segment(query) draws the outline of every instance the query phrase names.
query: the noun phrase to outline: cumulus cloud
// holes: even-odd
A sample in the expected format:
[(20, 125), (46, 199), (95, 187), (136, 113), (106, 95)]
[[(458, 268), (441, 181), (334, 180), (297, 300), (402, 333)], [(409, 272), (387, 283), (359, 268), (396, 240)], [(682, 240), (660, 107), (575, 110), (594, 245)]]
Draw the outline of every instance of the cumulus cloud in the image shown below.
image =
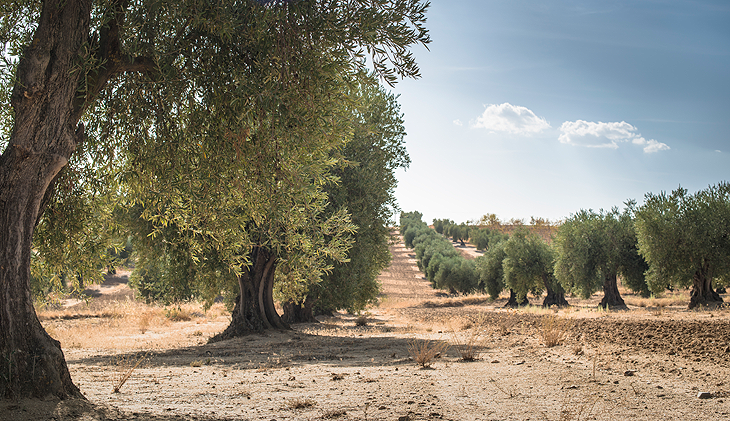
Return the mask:
[(453, 124), (457, 126), (463, 126), (463, 123), (458, 119), (453, 121)]
[(559, 137), (560, 142), (578, 146), (592, 147), (597, 148), (610, 148), (614, 149), (618, 148), (620, 143), (630, 142), (636, 145), (642, 146), (645, 153), (653, 153), (664, 150), (669, 150), (670, 146), (652, 139), (647, 140), (639, 134), (637, 128), (626, 122), (591, 122), (580, 120), (572, 122), (568, 120), (561, 125), (560, 130), (562, 133)]
[(508, 103), (504, 103), (499, 105), (488, 105), (482, 115), (481, 114), (471, 126), (475, 128), (483, 128), (495, 132), (505, 132), (515, 134), (533, 134), (538, 133), (551, 127), (549, 123), (543, 118), (536, 116), (534, 112), (525, 107), (517, 106)]

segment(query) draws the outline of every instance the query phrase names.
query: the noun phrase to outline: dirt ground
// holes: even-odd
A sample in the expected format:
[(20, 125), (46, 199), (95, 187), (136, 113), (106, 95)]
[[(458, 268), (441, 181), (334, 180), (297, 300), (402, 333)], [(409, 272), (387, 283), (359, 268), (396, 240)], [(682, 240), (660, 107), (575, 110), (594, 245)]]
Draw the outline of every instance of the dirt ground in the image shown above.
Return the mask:
[[(105, 313), (91, 311), (70, 317), (44, 317), (44, 327), (61, 340), (73, 379), (89, 401), (0, 401), (0, 420), (344, 420), (709, 420), (730, 419), (730, 310), (686, 311), (686, 291), (660, 299), (644, 300), (624, 292), (630, 311), (610, 312), (595, 310), (599, 295), (585, 301), (569, 298), (572, 308), (558, 310), (533, 308), (504, 310), (505, 298), (492, 302), (483, 296), (447, 297), (433, 290), (418, 270), (411, 250), (395, 243), (393, 265), (381, 275), (384, 293), (380, 305), (361, 318), (341, 313), (318, 323), (297, 325), (290, 331), (277, 331), (206, 345), (207, 338), (226, 328), (228, 313), (215, 309), (205, 313), (190, 312), (189, 320), (173, 321), (167, 308), (165, 321), (157, 323), (148, 321), (161, 316), (139, 304), (121, 304)], [(92, 304), (112, 299), (125, 303), (133, 302), (123, 275), (95, 289)], [(417, 363), (415, 349), (438, 353), (426, 368)], [(463, 361), (461, 353), (476, 354), (476, 361)], [(112, 389), (129, 372), (129, 376), (116, 393)], [(545, 346), (552, 339), (560, 344)]]

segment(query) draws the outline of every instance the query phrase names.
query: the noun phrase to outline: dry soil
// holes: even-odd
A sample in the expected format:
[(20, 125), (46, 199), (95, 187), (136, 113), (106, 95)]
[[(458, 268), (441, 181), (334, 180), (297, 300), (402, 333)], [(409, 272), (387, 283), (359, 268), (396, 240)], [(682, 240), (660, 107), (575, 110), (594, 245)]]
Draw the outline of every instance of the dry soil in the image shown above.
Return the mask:
[[(418, 269), (412, 252), (399, 243), (392, 245), (393, 265), (381, 275), (383, 294), (380, 305), (361, 317), (345, 314), (320, 319), (320, 323), (296, 325), (291, 331), (275, 331), (207, 345), (207, 338), (224, 329), (229, 321), (227, 314), (193, 314), (191, 320), (158, 324), (117, 331), (109, 328), (115, 313), (44, 319), (45, 328), (61, 337), (67, 329), (87, 330), (90, 338), (102, 331), (98, 346), (90, 346), (88, 340), (67, 339), (63, 346), (72, 376), (88, 401), (62, 401), (52, 400), (0, 401), (0, 420), (327, 420), (709, 420), (730, 419), (730, 310), (688, 311), (682, 299), (644, 300), (626, 294), (630, 311), (607, 312), (594, 309), (601, 296), (586, 300), (569, 299), (573, 307), (560, 310), (504, 310), (505, 298), (491, 302), (485, 297), (447, 297), (431, 288)], [(109, 296), (131, 300), (123, 275), (96, 289), (95, 301)], [(438, 354), (424, 367), (416, 361), (415, 348), (437, 349)], [(460, 353), (471, 350), (477, 360), (464, 362)], [(112, 389), (126, 373), (129, 377), (116, 393)], [(547, 347), (548, 335), (555, 335), (559, 345)]]

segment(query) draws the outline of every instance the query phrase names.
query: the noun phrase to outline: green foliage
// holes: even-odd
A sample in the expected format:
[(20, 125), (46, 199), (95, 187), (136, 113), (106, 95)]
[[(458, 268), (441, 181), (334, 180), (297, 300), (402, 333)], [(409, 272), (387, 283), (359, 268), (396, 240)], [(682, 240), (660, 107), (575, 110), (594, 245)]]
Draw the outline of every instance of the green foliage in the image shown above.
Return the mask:
[(479, 250), (488, 250), (492, 245), (497, 244), (508, 239), (509, 235), (494, 229), (483, 227), (484, 228), (472, 229), (469, 233), (469, 241)]
[(414, 248), (418, 265), (435, 288), (447, 289), (454, 293), (467, 293), (477, 290), (479, 286), (475, 262), (466, 260), (452, 245), (450, 241), (429, 227), (421, 220), (422, 214), (415, 212), (410, 213), (401, 213), (401, 230), (404, 234), (406, 245)]
[[(329, 209), (325, 187), (338, 179), (332, 172), (351, 133), (352, 85), (372, 83), (362, 72), (368, 60), (381, 78), (392, 84), (399, 77), (419, 77), (419, 71), (409, 47), (430, 42), (424, 23), (428, 3), (417, 0), (374, 2), (278, 2), (263, 6), (257, 2), (180, 2), (138, 2), (129, 4), (120, 21), (120, 61), (130, 56), (155, 65), (144, 72), (121, 73), (107, 83), (96, 79), (109, 65), (101, 55), (99, 45), (115, 16), (106, 1), (93, 4), (89, 44), (83, 46), (76, 71), (82, 74), (78, 100), (86, 102), (84, 120), (87, 137), (64, 172), (80, 191), (51, 203), (36, 232), (35, 279), (71, 274), (87, 280), (98, 279), (97, 273), (111, 243), (107, 216), (118, 206), (130, 212), (141, 261), (134, 282), (147, 297), (180, 300), (196, 294), (209, 298), (225, 291), (247, 261), (253, 247), (264, 246), (281, 258), (282, 291), (297, 295), (322, 274), (332, 270), (332, 262), (346, 260), (353, 227), (345, 211)], [(0, 25), (0, 34), (11, 55), (3, 57), (1, 98), (7, 102), (17, 66), (16, 57), (30, 38), (40, 11), (38, 2), (9, 6)], [(97, 184), (113, 194), (100, 203)], [(10, 131), (11, 116), (6, 116), (4, 134)], [(402, 130), (386, 122), (380, 130)], [(390, 165), (403, 165), (403, 154)], [(372, 257), (382, 266), (383, 253)], [(80, 226), (60, 226), (70, 220)]]
[(434, 229), (437, 233), (442, 234), (444, 234), (444, 228), (455, 223), (453, 221), (449, 219), (434, 219), (433, 221)]
[(692, 285), (695, 277), (706, 276), (717, 283), (723, 283), (730, 279), (730, 201), (730, 184), (722, 182), (693, 194), (688, 194), (687, 190), (680, 187), (671, 193), (647, 194), (645, 202), (636, 213), (636, 229), (638, 234), (639, 250), (649, 263), (650, 267), (647, 273), (648, 288), (655, 293), (661, 293), (667, 286), (684, 287)]
[(555, 241), (557, 252), (555, 267), (555, 275), (565, 289), (586, 298), (601, 288), (606, 278), (621, 275), (626, 286), (640, 293), (646, 293), (646, 284), (643, 273), (647, 265), (638, 253), (638, 245), (633, 220), (634, 202), (627, 202), (627, 209), (621, 214), (616, 207), (609, 212), (597, 212), (582, 210), (567, 219), (558, 229)]
[(537, 295), (541, 294), (545, 287), (545, 282), (553, 282), (554, 253), (550, 246), (538, 236), (523, 228), (518, 228), (504, 244), (504, 252), (503, 269), (505, 286), (515, 292), (518, 304), (524, 302), (528, 292)]
[(375, 302), (380, 289), (377, 277), (389, 264), (391, 259), (389, 248), (390, 235), (388, 226), (397, 206), (394, 191), (397, 181), (393, 172), (398, 168), (406, 168), (410, 161), (403, 141), (405, 133), (403, 119), (397, 97), (381, 88), (375, 79), (366, 84), (361, 84), (354, 96), (355, 104), (351, 117), (353, 132), (352, 138), (340, 153), (343, 162), (331, 171), (340, 181), (326, 186), (329, 199), (329, 209), (347, 208), (351, 214), (352, 221), (357, 227), (347, 262), (336, 262), (331, 272), (324, 274), (322, 281), (311, 288), (308, 297), (316, 302), (315, 309), (321, 313), (343, 308), (353, 312), (360, 312), (369, 304)]
[(504, 277), (503, 262), (506, 256), (505, 251), (506, 239), (491, 245), (487, 251), (481, 256), (477, 257), (476, 262), (476, 268), (479, 278), (479, 287), (487, 292), (492, 299), (497, 299), (505, 287)]

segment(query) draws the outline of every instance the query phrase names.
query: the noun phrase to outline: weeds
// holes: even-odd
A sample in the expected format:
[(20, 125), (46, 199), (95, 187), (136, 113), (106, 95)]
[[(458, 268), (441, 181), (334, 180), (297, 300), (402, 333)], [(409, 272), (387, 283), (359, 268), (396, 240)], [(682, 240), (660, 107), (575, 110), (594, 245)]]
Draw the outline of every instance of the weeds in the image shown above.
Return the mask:
[(409, 353), (419, 365), (425, 368), (429, 368), (436, 358), (438, 358), (445, 351), (448, 346), (446, 343), (427, 340), (421, 340), (415, 339), (409, 343), (409, 347), (408, 349)]
[(593, 418), (597, 414), (594, 414), (594, 410), (599, 400), (599, 397), (591, 396), (585, 396), (577, 401), (571, 398), (564, 400), (561, 406), (559, 421), (574, 421), (587, 420)]
[(154, 317), (154, 313), (151, 311), (144, 311), (140, 316), (138, 321), (138, 325), (141, 333), (143, 334), (148, 330), (150, 323)]
[(113, 393), (119, 393), (122, 386), (128, 381), (135, 369), (137, 369), (146, 358), (148, 354), (144, 354), (134, 357), (122, 357), (117, 360), (115, 364), (116, 368), (115, 372), (112, 377), (113, 389)]
[(347, 414), (345, 410), (337, 409), (332, 409), (334, 410), (329, 410), (324, 412), (321, 417), (323, 419), (334, 419), (339, 418), (346, 415)]
[(192, 315), (186, 310), (180, 307), (176, 307), (178, 308), (173, 308), (165, 310), (165, 317), (171, 321), (175, 322), (180, 321), (189, 321), (192, 319)]
[(482, 334), (481, 330), (474, 329), (465, 336), (458, 335), (455, 331), (452, 331), (451, 336), (452, 338), (451, 345), (456, 351), (463, 361), (475, 361), (480, 359), (482, 349), (485, 347), (486, 338)]
[(542, 317), (542, 318), (538, 333), (545, 346), (549, 348), (562, 344), (567, 334), (567, 322), (562, 318), (556, 315), (547, 315)]

